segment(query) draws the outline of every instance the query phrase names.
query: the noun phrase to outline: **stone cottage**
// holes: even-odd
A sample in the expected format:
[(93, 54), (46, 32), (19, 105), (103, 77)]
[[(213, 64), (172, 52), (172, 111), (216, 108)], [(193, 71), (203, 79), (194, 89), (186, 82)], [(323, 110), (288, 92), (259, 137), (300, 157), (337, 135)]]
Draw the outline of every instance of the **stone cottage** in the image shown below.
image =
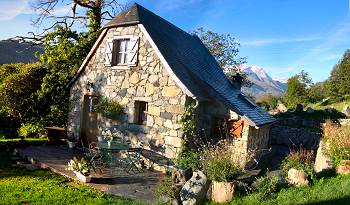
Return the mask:
[[(179, 121), (186, 105), (191, 101), (195, 103), (198, 127), (207, 136), (211, 135), (218, 120), (229, 116), (237, 152), (244, 154), (250, 149), (262, 149), (268, 147), (269, 139), (269, 126), (275, 119), (240, 92), (240, 78), (233, 83), (228, 80), (217, 62), (197, 36), (191, 35), (148, 10), (137, 4), (118, 15), (105, 25), (99, 37), (78, 71), (69, 84), (71, 105), (68, 122), (68, 129), (86, 142), (97, 141), (101, 129), (108, 128), (116, 128), (122, 130), (130, 139), (134, 143), (143, 142), (147, 149), (159, 153), (168, 158), (173, 158), (180, 150), (183, 134), (180, 128)], [(101, 95), (112, 101), (118, 102), (125, 107), (125, 114), (121, 120), (115, 121), (103, 117), (94, 111), (93, 105)]]

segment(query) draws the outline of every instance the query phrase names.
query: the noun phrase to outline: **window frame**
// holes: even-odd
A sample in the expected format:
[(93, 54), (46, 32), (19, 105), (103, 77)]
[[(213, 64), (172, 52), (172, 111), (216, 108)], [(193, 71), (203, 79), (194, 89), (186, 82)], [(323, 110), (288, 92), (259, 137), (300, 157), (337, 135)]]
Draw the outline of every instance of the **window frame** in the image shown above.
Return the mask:
[[(130, 53), (129, 48), (130, 40), (132, 39), (128, 38), (119, 38), (117, 39), (113, 39), (113, 43), (112, 58), (112, 66), (127, 66), (128, 64), (128, 60)], [(126, 42), (124, 44), (124, 49), (120, 49), (122, 48), (122, 42)], [(119, 61), (120, 59), (120, 63)]]
[[(147, 123), (147, 119), (148, 103), (147, 101), (135, 100), (134, 105), (135, 110), (134, 115), (134, 123), (138, 125), (146, 125)], [(142, 109), (143, 110), (140, 109), (144, 107), (144, 110)], [(142, 121), (142, 117), (144, 118)], [(144, 116), (141, 115), (143, 114)]]

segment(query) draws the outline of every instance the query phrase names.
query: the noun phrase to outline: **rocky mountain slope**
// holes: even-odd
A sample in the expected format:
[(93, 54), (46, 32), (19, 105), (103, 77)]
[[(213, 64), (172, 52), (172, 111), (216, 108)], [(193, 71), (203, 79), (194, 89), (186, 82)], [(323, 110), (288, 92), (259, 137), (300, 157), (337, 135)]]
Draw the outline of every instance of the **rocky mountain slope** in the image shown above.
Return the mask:
[(270, 94), (277, 95), (282, 95), (285, 91), (288, 88), (286, 84), (287, 83), (272, 79), (262, 68), (255, 65), (251, 66), (242, 66), (242, 71), (248, 74), (248, 78), (253, 84), (251, 87), (247, 88), (248, 87), (243, 87), (242, 89), (244, 93), (255, 96), (257, 98), (265, 94), (272, 93)]
[(4, 41), (0, 41), (0, 64), (19, 63), (29, 63), (38, 61), (34, 54), (38, 51), (39, 53), (43, 51), (42, 47), (38, 46), (31, 46), (30, 44), (26, 43), (21, 43), (17, 41), (2, 40)]

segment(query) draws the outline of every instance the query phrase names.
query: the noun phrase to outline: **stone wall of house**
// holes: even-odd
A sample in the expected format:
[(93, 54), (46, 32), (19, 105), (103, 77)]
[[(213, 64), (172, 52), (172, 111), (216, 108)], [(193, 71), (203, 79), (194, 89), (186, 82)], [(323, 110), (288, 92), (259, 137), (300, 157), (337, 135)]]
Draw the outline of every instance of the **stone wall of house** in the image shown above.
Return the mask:
[[(125, 110), (125, 114), (120, 122), (113, 121), (100, 116), (98, 118), (98, 127), (100, 131), (106, 128), (116, 128), (124, 131), (133, 143), (143, 142), (144, 146), (149, 149), (161, 153), (167, 157), (172, 158), (180, 151), (182, 133), (179, 124), (180, 114), (183, 112), (186, 101), (186, 95), (174, 81), (164, 67), (156, 53), (138, 26), (110, 28), (106, 35), (89, 62), (87, 66), (76, 82), (71, 87), (71, 106), (69, 117), (68, 129), (77, 136), (79, 135), (80, 121), (83, 99), (84, 95), (92, 93), (87, 90), (87, 86), (89, 82), (93, 83), (93, 94), (101, 96), (105, 96), (112, 101), (118, 102), (124, 106)], [(115, 36), (122, 36), (125, 35), (131, 35), (139, 37), (140, 42), (139, 46), (138, 63), (136, 67), (106, 67), (104, 64), (104, 53), (106, 40)], [(138, 125), (134, 123), (135, 107), (135, 101), (144, 101), (148, 102), (147, 125)]]
[(261, 157), (265, 154), (269, 152), (270, 144), (270, 140), (269, 136), (270, 126), (268, 125), (260, 127), (257, 129), (254, 127), (250, 126), (249, 129), (248, 148), (248, 149), (253, 151), (254, 153), (254, 158), (258, 161), (259, 161)]
[(230, 146), (234, 154), (233, 158), (240, 162), (241, 167), (249, 167), (255, 165), (255, 160), (259, 161), (264, 154), (268, 153), (270, 145), (269, 138), (269, 130), (270, 130), (269, 126), (262, 126), (257, 129), (249, 125), (248, 123), (244, 122), (244, 124), (241, 137), (233, 139), (231, 146)]
[(216, 101), (200, 101), (196, 110), (196, 123), (198, 130), (201, 135), (205, 135), (203, 137), (212, 138), (216, 136), (212, 136), (216, 125), (218, 121), (223, 119), (229, 115), (229, 113), (228, 108), (221, 103)]

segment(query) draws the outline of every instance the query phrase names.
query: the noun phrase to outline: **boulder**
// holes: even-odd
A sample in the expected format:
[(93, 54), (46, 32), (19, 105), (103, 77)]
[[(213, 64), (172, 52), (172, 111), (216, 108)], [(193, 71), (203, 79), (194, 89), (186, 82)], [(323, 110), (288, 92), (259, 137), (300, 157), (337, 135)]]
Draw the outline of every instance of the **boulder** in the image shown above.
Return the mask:
[(316, 156), (314, 167), (315, 172), (318, 173), (322, 174), (323, 173), (328, 173), (333, 171), (334, 169), (332, 161), (325, 153), (325, 144), (322, 142), (324, 141), (320, 141)]
[(294, 111), (298, 113), (303, 112), (303, 105), (301, 104), (297, 104), (295, 109), (296, 110)]
[(349, 105), (345, 105), (342, 112), (347, 116), (350, 116), (350, 109)]
[(198, 205), (203, 203), (206, 197), (206, 194), (208, 190), (209, 186), (209, 181), (206, 176), (202, 171), (197, 171), (199, 172), (194, 172), (191, 178), (187, 181), (183, 187), (180, 192), (180, 197), (183, 205)]
[(288, 171), (288, 181), (289, 183), (298, 187), (301, 186), (308, 186), (309, 182), (307, 178), (307, 174), (302, 170), (299, 170), (292, 168)]
[(339, 165), (337, 169), (337, 173), (340, 174), (350, 174), (350, 160), (342, 160)]
[(287, 112), (288, 110), (288, 108), (282, 103), (278, 103), (277, 107), (276, 108), (277, 111), (281, 113)]
[(235, 184), (232, 182), (217, 182), (213, 181), (211, 185), (211, 197), (212, 201), (218, 203), (222, 203), (232, 201), (235, 191)]
[(335, 113), (338, 111), (332, 107), (330, 108), (326, 108), (325, 111), (329, 113)]
[(182, 169), (174, 168), (172, 171), (172, 181), (176, 184), (183, 184), (183, 185), (192, 177), (193, 173), (192, 169), (190, 168), (186, 169)]
[(306, 110), (307, 113), (314, 113), (314, 109), (313, 109), (310, 107), (309, 106)]
[(282, 174), (281, 170), (277, 170), (273, 171), (267, 172), (267, 176), (270, 177), (276, 177), (278, 179), (278, 183), (281, 184), (287, 183), (286, 182)]

